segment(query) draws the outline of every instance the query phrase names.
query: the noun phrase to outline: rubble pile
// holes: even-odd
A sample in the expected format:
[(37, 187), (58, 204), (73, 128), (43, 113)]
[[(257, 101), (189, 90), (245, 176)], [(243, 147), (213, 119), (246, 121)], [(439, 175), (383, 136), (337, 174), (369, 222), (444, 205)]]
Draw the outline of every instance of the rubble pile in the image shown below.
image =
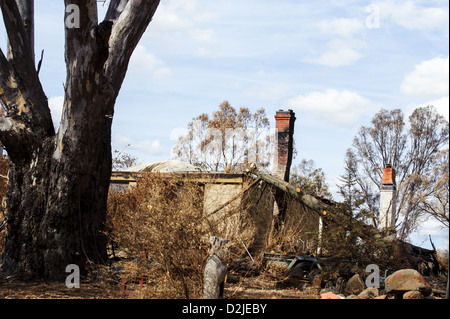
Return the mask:
[(418, 271), (411, 269), (403, 269), (395, 272), (386, 278), (384, 284), (378, 288), (366, 288), (363, 279), (357, 274), (350, 278), (345, 285), (342, 292), (335, 286), (322, 289), (316, 286), (315, 289), (311, 287), (307, 288), (305, 292), (319, 295), (321, 299), (440, 299), (445, 297), (445, 290), (433, 289), (431, 286)]
[(447, 272), (442, 266), (438, 270), (423, 273), (411, 268), (396, 270), (385, 270), (383, 274), (378, 273), (376, 280), (372, 273), (364, 272), (364, 267), (355, 262), (343, 259), (329, 257), (325, 258), (314, 257), (313, 255), (300, 255), (272, 252), (263, 254), (259, 260), (250, 260), (244, 257), (232, 260), (228, 265), (228, 283), (238, 283), (241, 277), (251, 278), (249, 277), (265, 278), (270, 282), (275, 283), (273, 288), (280, 290), (296, 290), (301, 298), (322, 299), (444, 299), (446, 294)]

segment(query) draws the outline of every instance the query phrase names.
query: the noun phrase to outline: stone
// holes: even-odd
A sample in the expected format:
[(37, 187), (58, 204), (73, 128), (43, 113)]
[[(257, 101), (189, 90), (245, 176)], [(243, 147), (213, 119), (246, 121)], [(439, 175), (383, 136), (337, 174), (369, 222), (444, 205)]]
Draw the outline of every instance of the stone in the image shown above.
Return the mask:
[(387, 277), (385, 283), (385, 289), (387, 293), (392, 294), (403, 294), (406, 292), (414, 290), (421, 292), (425, 296), (431, 295), (432, 291), (431, 287), (425, 280), (419, 272), (413, 269), (403, 269), (393, 273), (393, 274)]
[(372, 299), (379, 296), (379, 292), (377, 288), (367, 288), (361, 292), (358, 296), (361, 299)]
[(424, 299), (424, 297), (422, 293), (416, 290), (412, 290), (414, 291), (409, 291), (403, 294), (403, 299)]
[(354, 276), (350, 278), (346, 285), (345, 289), (345, 293), (348, 295), (354, 294), (357, 295), (363, 291), (365, 287), (364, 284), (363, 280), (361, 278), (358, 274), (355, 274)]
[(321, 299), (342, 299), (344, 298), (340, 296), (335, 294), (332, 292), (325, 292), (327, 293), (322, 293), (321, 295)]

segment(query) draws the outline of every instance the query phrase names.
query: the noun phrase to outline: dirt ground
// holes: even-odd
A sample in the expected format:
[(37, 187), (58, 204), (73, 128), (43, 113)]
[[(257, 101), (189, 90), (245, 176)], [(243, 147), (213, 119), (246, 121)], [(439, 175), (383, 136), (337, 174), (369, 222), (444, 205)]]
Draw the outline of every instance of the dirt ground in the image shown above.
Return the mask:
[[(107, 285), (96, 283), (83, 283), (82, 281), (79, 289), (68, 289), (64, 283), (22, 282), (9, 278), (0, 277), (0, 299), (125, 299), (134, 298), (133, 294), (124, 295), (121, 285)], [(297, 289), (280, 289), (276, 288), (276, 282), (256, 277), (250, 278), (243, 278), (237, 283), (227, 283), (225, 287), (224, 298), (229, 299), (316, 299), (320, 297), (308, 295)]]
[[(68, 289), (64, 283), (24, 282), (17, 281), (13, 278), (5, 278), (0, 275), (0, 300), (3, 299), (127, 299), (142, 298), (137, 294), (133, 294), (133, 290), (127, 289), (128, 294), (124, 294), (121, 284), (107, 285), (103, 283), (87, 282), (81, 282), (80, 288)], [(255, 276), (253, 277), (239, 277), (239, 281), (225, 284), (224, 295), (224, 299), (320, 299), (319, 294), (308, 294), (296, 288), (278, 288), (277, 281), (265, 276)], [(436, 289), (445, 289), (445, 283), (440, 280), (427, 277), (427, 281)]]
[(277, 288), (277, 281), (269, 279), (266, 277), (254, 277), (248, 278), (242, 277), (238, 283), (230, 284), (226, 284), (224, 294), (224, 298), (235, 299), (320, 299), (319, 295), (315, 295), (307, 294), (298, 289), (292, 288), (284, 288), (286, 289)]
[(21, 282), (10, 278), (4, 278), (0, 277), (0, 299), (111, 299), (122, 298), (120, 287), (117, 287), (117, 291), (106, 289), (104, 286), (92, 283), (81, 284), (79, 289), (68, 289), (64, 283), (25, 282)]

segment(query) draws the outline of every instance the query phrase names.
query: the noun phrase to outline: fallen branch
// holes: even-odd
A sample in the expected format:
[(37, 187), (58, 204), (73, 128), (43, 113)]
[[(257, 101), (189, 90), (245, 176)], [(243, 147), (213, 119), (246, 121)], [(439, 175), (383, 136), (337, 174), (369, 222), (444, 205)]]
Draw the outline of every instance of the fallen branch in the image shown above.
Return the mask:
[(310, 210), (322, 217), (326, 215), (325, 211), (328, 206), (335, 206), (337, 203), (327, 199), (323, 198), (319, 198), (309, 194), (302, 193), (300, 189), (296, 188), (290, 184), (269, 174), (263, 174), (259, 172), (256, 168), (256, 166), (252, 166), (247, 172), (247, 174), (251, 174), (257, 176), (257, 178), (262, 180), (276, 187), (284, 192), (288, 194)]

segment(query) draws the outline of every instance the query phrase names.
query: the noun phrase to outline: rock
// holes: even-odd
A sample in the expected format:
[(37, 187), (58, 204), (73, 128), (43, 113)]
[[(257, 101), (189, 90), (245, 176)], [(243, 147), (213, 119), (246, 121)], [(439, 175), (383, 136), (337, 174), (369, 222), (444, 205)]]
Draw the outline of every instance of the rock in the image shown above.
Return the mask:
[(361, 292), (358, 296), (359, 299), (372, 299), (379, 296), (379, 292), (377, 288), (367, 288)]
[(424, 299), (424, 297), (422, 293), (416, 290), (412, 290), (414, 291), (409, 291), (403, 294), (403, 299)]
[(342, 299), (344, 298), (340, 296), (335, 294), (332, 292), (325, 292), (327, 293), (322, 293), (321, 295), (321, 299)]
[(359, 296), (353, 294), (348, 296), (344, 299), (360, 299)]
[(387, 299), (387, 295), (385, 294), (374, 298), (372, 299)]
[(394, 294), (403, 294), (406, 292), (414, 290), (421, 292), (425, 296), (431, 295), (432, 291), (431, 287), (425, 280), (419, 272), (413, 269), (403, 269), (393, 273), (393, 274), (387, 277), (385, 283), (385, 289), (387, 293)]
[(364, 287), (364, 283), (360, 276), (357, 274), (354, 275), (354, 276), (350, 278), (346, 285), (345, 289), (345, 293), (348, 295), (354, 294), (357, 295), (363, 291), (365, 286)]

